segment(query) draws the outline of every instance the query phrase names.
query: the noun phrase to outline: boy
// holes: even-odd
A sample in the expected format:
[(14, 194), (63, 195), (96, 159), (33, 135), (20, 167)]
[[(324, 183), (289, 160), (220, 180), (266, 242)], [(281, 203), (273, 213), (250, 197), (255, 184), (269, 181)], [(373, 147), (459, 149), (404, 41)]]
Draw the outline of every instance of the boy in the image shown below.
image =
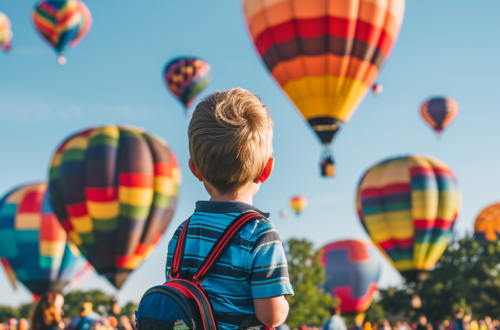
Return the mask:
[[(268, 110), (255, 95), (241, 88), (235, 88), (228, 91), (211, 94), (196, 106), (188, 130), (190, 155), (189, 166), (194, 176), (202, 183), (211, 197), (209, 201), (199, 201), (191, 218), (182, 269), (194, 275), (213, 245), (233, 219), (243, 212), (253, 210), (262, 214), (262, 219), (249, 224), (243, 229), (202, 284), (213, 306), (215, 317), (221, 330), (233, 330), (259, 326), (276, 327), (286, 320), (289, 308), (285, 296), (294, 294), (289, 279), (286, 259), (282, 244), (275, 228), (267, 219), (269, 215), (252, 206), (252, 198), (270, 175), (273, 167), (272, 129), (273, 125)], [(166, 271), (167, 282), (178, 237), (185, 223), (177, 229), (169, 244)]]

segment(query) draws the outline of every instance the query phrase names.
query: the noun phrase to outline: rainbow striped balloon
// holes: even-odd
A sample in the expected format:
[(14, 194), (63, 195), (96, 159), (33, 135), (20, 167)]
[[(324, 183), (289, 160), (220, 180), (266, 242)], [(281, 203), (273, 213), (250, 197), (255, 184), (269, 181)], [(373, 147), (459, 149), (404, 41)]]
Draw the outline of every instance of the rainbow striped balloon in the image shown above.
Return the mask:
[(378, 164), (369, 169), (363, 176), (358, 188), (356, 201), (359, 218), (371, 238), (376, 245), (396, 268), (408, 281), (421, 282), (425, 277), (426, 272), (432, 269), (446, 248), (456, 219), (459, 213), (461, 201), (460, 194), (454, 174), (446, 164), (436, 159), (423, 156), (409, 156), (389, 159)]
[(11, 28), (11, 23), (9, 19), (4, 13), (0, 12), (0, 46), (4, 51), (8, 51), (11, 47), (11, 43), (13, 36), (13, 34)]
[(92, 25), (92, 17), (90, 11), (84, 3), (78, 0), (41, 0), (35, 7), (32, 14), (33, 24), (42, 36), (60, 55), (58, 59), (59, 64), (63, 65), (66, 63), (63, 53), (68, 46), (74, 47), (80, 43), (90, 30)]
[(210, 75), (211, 67), (207, 62), (201, 59), (189, 57), (182, 57), (171, 60), (166, 66), (163, 73), (164, 79), (167, 86), (172, 93), (183, 105), (186, 111), (195, 99), (210, 82), (211, 78)]
[[(50, 205), (46, 183), (25, 185), (12, 191), (0, 200), (0, 256), (6, 270), (10, 268), (15, 275), (33, 294), (40, 295), (47, 292), (60, 292), (71, 281), (73, 277), (86, 263), (76, 248), (67, 242), (67, 235), (55, 216)], [(15, 282), (15, 277), (10, 280)]]
[(71, 136), (59, 146), (51, 164), (49, 190), (54, 211), (68, 233), (71, 241), (75, 243), (99, 274), (106, 276), (117, 288), (121, 287), (130, 273), (148, 256), (159, 241), (168, 225), (175, 209), (178, 194), (181, 183), (181, 175), (177, 159), (166, 143), (138, 128), (109, 125), (86, 130)]
[[(275, 0), (271, 1), (251, 0), (242, 0), (248, 29), (257, 51), (271, 74), (296, 106), (325, 146), (331, 144), (336, 133), (344, 123), (348, 121), (375, 81), (380, 69), (389, 56), (398, 36), (403, 20), (405, 5), (405, 0)], [(334, 171), (323, 172), (323, 176), (334, 176)], [(324, 155), (324, 161), (329, 160), (332, 156)]]

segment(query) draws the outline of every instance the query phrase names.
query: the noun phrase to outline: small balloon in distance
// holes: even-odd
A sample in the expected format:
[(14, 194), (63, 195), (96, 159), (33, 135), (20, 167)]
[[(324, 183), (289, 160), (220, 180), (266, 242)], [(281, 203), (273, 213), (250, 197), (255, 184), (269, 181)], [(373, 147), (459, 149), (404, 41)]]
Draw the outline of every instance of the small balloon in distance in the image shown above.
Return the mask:
[(379, 83), (375, 83), (372, 87), (372, 91), (374, 95), (378, 96), (379, 95), (383, 92), (383, 85)]
[(189, 115), (188, 108), (194, 101), (197, 96), (204, 90), (211, 80), (211, 66), (205, 61), (195, 57), (179, 57), (181, 58), (176, 58), (167, 63), (163, 72), (163, 77), (166, 85), (170, 92), (182, 103), (186, 115)]
[(12, 43), (13, 33), (11, 29), (11, 23), (9, 19), (4, 13), (0, 12), (0, 46), (2, 50), (6, 52), (10, 50), (12, 46)]
[(90, 11), (86, 5), (81, 1), (77, 0), (41, 0), (36, 5), (32, 13), (32, 20), (34, 26), (44, 40), (55, 50), (58, 55), (57, 62), (61, 65), (66, 65), (66, 59), (64, 53), (68, 46), (73, 47), (77, 46), (86, 36), (90, 31), (92, 24), (92, 16)]
[(434, 97), (423, 102), (420, 109), (420, 113), (423, 119), (438, 135), (454, 121), (458, 113), (459, 108), (457, 102), (453, 98), (449, 97)]
[(289, 203), (291, 208), (294, 212), (296, 215), (300, 215), (305, 208), (306, 208), (308, 203), (307, 199), (303, 196), (298, 195), (291, 198), (290, 199)]

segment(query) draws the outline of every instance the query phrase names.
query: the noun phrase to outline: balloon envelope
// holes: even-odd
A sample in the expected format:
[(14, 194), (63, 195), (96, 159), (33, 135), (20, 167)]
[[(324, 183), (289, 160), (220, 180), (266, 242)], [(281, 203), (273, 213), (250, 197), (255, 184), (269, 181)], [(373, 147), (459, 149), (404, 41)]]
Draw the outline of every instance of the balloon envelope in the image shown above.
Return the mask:
[(4, 13), (0, 12), (0, 45), (2, 49), (6, 51), (10, 49), (13, 35), (11, 28), (11, 23), (9, 19)]
[(32, 20), (35, 27), (43, 38), (59, 53), (64, 52), (68, 46), (75, 46), (80, 43), (83, 38), (87, 35), (91, 28), (92, 24), (92, 17), (90, 11), (84, 3), (78, 0), (43, 0), (38, 2), (33, 11), (32, 16)]
[(389, 159), (378, 164), (369, 169), (363, 176), (358, 187), (356, 202), (359, 217), (370, 238), (407, 281), (419, 283), (425, 278), (426, 272), (432, 269), (446, 248), (456, 219), (460, 208), (460, 194), (454, 174), (446, 164), (436, 159), (424, 156), (408, 156)]
[(120, 288), (130, 273), (144, 261), (159, 241), (168, 225), (175, 209), (181, 180), (180, 170), (175, 156), (166, 143), (138, 128), (109, 125), (86, 130), (71, 136), (59, 146), (51, 164), (49, 192), (54, 211), (68, 233), (71, 241), (75, 243), (99, 274), (106, 276), (111, 283)]
[(449, 97), (438, 97), (427, 100), (423, 103), (421, 107), (421, 114), (426, 123), (430, 126), (439, 134), (447, 127), (451, 124), (456, 117), (458, 113), (458, 106), (457, 102), (453, 99)]
[(290, 199), (290, 206), (294, 212), (298, 215), (307, 207), (307, 200), (305, 197), (301, 196), (295, 196)]
[(335, 298), (339, 298), (341, 303), (341, 311), (344, 313), (361, 313), (367, 310), (373, 300), (373, 296), (377, 288), (377, 283), (380, 276), (381, 266), (380, 261), (377, 256), (378, 252), (376, 248), (373, 244), (356, 240), (346, 240), (332, 243), (321, 248), (322, 260), (327, 277), (324, 287), (326, 292), (331, 293)]
[[(404, 0), (375, 1), (371, 0), (283, 0), (277, 1), (243, 0), (243, 7), (249, 33), (257, 51), (271, 74), (318, 136), (322, 144), (329, 145), (342, 125), (347, 122), (372, 86), (382, 65), (388, 58), (397, 38), (403, 20), (405, 4)], [(323, 173), (325, 177), (333, 174)]]
[(194, 100), (210, 82), (211, 78), (210, 77), (211, 67), (207, 62), (198, 58), (188, 57), (182, 57), (171, 60), (166, 66), (163, 74), (165, 82), (168, 88), (177, 99), (187, 108), (191, 105)]
[(10, 267), (18, 280), (37, 296), (49, 292), (60, 292), (70, 282), (73, 277), (86, 263), (84, 259), (79, 256), (79, 250), (67, 243), (67, 235), (55, 216), (50, 205), (46, 182), (24, 186), (8, 193), (0, 202), (0, 257), (7, 261), (4, 266)]
[(497, 241), (500, 235), (500, 202), (489, 206), (480, 212), (475, 221), (474, 228), (474, 236), (478, 241), (483, 242), (492, 242)]

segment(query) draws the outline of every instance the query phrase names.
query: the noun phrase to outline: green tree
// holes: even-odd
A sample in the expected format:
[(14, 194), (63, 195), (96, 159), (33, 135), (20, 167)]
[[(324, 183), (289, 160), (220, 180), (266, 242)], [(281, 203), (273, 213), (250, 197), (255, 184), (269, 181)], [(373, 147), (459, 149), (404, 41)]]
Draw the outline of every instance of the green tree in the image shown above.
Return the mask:
[(33, 303), (25, 303), (27, 304), (22, 304), (18, 309), (19, 317), (29, 319), (32, 311), (35, 306), (35, 304)]
[(321, 262), (319, 254), (314, 252), (312, 243), (306, 240), (290, 239), (286, 245), (287, 257), (290, 280), (295, 293), (295, 297), (289, 297), (290, 309), (287, 324), (291, 327), (298, 327), (303, 324), (311, 326), (320, 326), (324, 324), (330, 315), (329, 311), (330, 307), (333, 303), (333, 299), (331, 295), (323, 292), (322, 285), (326, 282), (326, 277), (324, 273), (324, 267)]
[(4, 306), (0, 306), (0, 323), (7, 322), (8, 319), (11, 318), (19, 318), (19, 314), (18, 310), (11, 307)]
[[(418, 293), (413, 285), (405, 285), (398, 289), (379, 290), (381, 297), (379, 303), (387, 314), (397, 314), (401, 312), (415, 320), (417, 315), (423, 313), (432, 321), (447, 319), (453, 319), (453, 311), (460, 307), (472, 312), (475, 318), (484, 318), (485, 316), (500, 317), (500, 241), (481, 245), (468, 234), (463, 238), (453, 237), (448, 247), (436, 264), (435, 269), (429, 272), (429, 276)], [(420, 295), (422, 302), (422, 306), (419, 310), (415, 310), (410, 306), (411, 296), (416, 293)]]
[(138, 306), (138, 305), (134, 303), (130, 302), (128, 302), (124, 307), (122, 310), (122, 315), (129, 317), (135, 313), (136, 310), (137, 312)]
[(93, 310), (98, 313), (102, 314), (106, 314), (109, 310), (113, 297), (99, 290), (92, 290), (90, 291), (73, 291), (65, 295), (65, 307), (64, 305), (65, 316), (72, 318), (80, 314), (80, 308), (84, 302), (91, 302), (93, 305)]

